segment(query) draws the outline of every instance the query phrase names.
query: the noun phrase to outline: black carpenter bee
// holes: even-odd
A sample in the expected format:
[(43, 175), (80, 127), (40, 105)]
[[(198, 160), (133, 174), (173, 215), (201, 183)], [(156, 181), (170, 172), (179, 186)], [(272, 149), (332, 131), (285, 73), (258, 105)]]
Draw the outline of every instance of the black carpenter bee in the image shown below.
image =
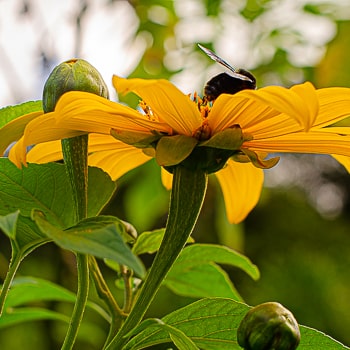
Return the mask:
[(198, 43), (199, 48), (205, 52), (210, 58), (217, 62), (221, 64), (228, 69), (229, 69), (230, 73), (223, 72), (209, 80), (206, 84), (204, 91), (205, 99), (209, 101), (214, 101), (221, 93), (234, 94), (245, 89), (256, 89), (256, 80), (254, 76), (249, 72), (243, 69), (235, 69), (225, 61), (215, 54), (215, 53), (199, 44)]

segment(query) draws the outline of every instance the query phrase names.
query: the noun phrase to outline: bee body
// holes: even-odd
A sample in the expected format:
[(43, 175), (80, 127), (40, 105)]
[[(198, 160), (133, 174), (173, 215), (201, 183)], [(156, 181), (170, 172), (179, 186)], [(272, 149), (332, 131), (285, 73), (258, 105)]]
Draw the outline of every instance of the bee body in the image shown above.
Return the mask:
[(204, 91), (205, 99), (209, 101), (215, 100), (219, 95), (223, 93), (230, 94), (234, 94), (242, 90), (247, 89), (256, 89), (256, 80), (253, 74), (243, 69), (236, 69), (234, 68), (210, 50), (200, 45), (199, 46), (210, 58), (226, 67), (229, 71), (228, 73), (224, 72), (217, 75), (208, 81), (205, 86)]

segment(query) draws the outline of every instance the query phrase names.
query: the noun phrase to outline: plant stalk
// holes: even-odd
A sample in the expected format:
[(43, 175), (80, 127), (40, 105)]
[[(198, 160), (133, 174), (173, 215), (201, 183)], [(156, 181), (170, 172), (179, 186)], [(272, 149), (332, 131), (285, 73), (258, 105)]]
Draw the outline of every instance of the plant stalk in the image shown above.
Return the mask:
[(164, 236), (162, 243), (139, 294), (137, 299), (130, 313), (122, 327), (106, 348), (106, 350), (121, 350), (128, 340), (126, 336), (129, 332), (139, 324), (155, 296), (162, 282), (185, 245), (192, 232), (200, 212), (206, 191), (207, 181), (207, 176), (206, 172), (200, 170), (196, 171), (188, 169), (182, 166), (178, 166), (174, 169), (173, 180), (173, 184), (170, 202), (170, 206), (168, 219)]
[(19, 253), (15, 253), (13, 248), (13, 253), (6, 276), (3, 282), (2, 288), (0, 294), (0, 318), (2, 314), (4, 309), (6, 298), (15, 275), (22, 260), (22, 258), (20, 254)]
[[(87, 217), (87, 197), (88, 175), (88, 165), (87, 161), (88, 147), (88, 135), (84, 135), (73, 138), (61, 140), (64, 160), (71, 186), (75, 215), (76, 223)], [(75, 342), (86, 306), (89, 290), (89, 273), (88, 256), (84, 254), (76, 253), (78, 279), (77, 296), (71, 318), (62, 348), (62, 350), (71, 350)]]

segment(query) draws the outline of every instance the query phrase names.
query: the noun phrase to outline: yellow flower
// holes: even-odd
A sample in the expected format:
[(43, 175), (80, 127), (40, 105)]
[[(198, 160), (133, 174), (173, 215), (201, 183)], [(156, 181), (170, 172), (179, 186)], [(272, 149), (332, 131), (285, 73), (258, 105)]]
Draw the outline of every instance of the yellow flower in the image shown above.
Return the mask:
[[(104, 169), (114, 180), (154, 157), (160, 165), (171, 172), (173, 166), (180, 164), (195, 169), (200, 168), (216, 175), (223, 192), (228, 218), (233, 223), (241, 222), (258, 202), (263, 182), (263, 169), (272, 167), (278, 162), (278, 158), (270, 158), (269, 154), (286, 152), (331, 154), (344, 163), (349, 162), (350, 148), (349, 128), (330, 126), (350, 115), (350, 88), (329, 88), (317, 90), (309, 83), (297, 85), (289, 89), (273, 86), (255, 90), (244, 90), (234, 95), (221, 94), (213, 104), (205, 104), (196, 95), (191, 99), (166, 80), (125, 79), (114, 76), (113, 83), (119, 93), (133, 92), (142, 98), (139, 111), (89, 93), (75, 91), (64, 94), (58, 103), (54, 112), (28, 118), (22, 117), (5, 126), (7, 132), (12, 131), (19, 139), (26, 124), (23, 135), (10, 152), (10, 159), (19, 166), (27, 161), (41, 163), (62, 159), (59, 139), (89, 133), (89, 164)], [(166, 171), (162, 171), (163, 181), (169, 188), (172, 176)], [(8, 144), (10, 140), (0, 141), (0, 150)], [(27, 154), (26, 150), (29, 145), (36, 145)], [(0, 140), (3, 133), (0, 129)]]

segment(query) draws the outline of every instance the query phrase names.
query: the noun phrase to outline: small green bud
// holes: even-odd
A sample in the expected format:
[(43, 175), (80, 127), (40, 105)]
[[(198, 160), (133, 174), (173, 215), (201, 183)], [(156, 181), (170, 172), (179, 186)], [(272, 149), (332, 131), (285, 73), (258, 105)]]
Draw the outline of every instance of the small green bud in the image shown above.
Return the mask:
[(107, 98), (109, 98), (108, 89), (100, 73), (90, 64), (86, 61), (81, 59), (71, 59), (60, 64), (53, 69), (45, 84), (43, 92), (43, 109), (45, 113), (53, 111), (60, 97), (65, 93), (69, 91), (82, 91), (92, 93)]
[(291, 312), (280, 304), (275, 302), (266, 302), (250, 309), (241, 322), (237, 331), (237, 340), (239, 345), (246, 350), (292, 350), (296, 349), (300, 341), (300, 333), (297, 321), (296, 320)]

